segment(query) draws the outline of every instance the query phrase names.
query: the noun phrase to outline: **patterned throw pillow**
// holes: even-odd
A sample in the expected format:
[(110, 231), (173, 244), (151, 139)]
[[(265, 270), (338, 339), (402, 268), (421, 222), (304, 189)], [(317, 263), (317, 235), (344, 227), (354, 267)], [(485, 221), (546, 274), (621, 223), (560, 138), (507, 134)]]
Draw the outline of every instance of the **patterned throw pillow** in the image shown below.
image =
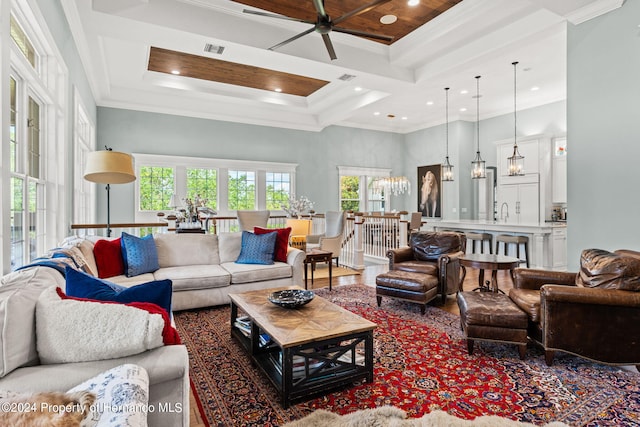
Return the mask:
[(122, 232), (121, 242), (124, 265), (124, 272), (127, 277), (131, 277), (146, 273), (151, 273), (159, 269), (157, 249), (152, 235), (148, 235), (142, 238), (137, 237), (124, 232)]
[(266, 265), (274, 263), (274, 252), (277, 233), (269, 233), (260, 235), (246, 231), (242, 232), (241, 250), (236, 262), (239, 264), (264, 264)]
[(93, 393), (99, 398), (91, 407), (93, 425), (97, 427), (117, 426), (121, 427), (146, 426), (149, 396), (149, 379), (147, 371), (143, 367), (133, 364), (124, 364), (108, 370), (72, 388), (68, 392), (88, 391)]
[(65, 292), (68, 296), (103, 301), (112, 301), (120, 303), (143, 302), (147, 302), (155, 304), (163, 308), (169, 314), (171, 314), (172, 286), (172, 281), (168, 279), (148, 282), (127, 288), (89, 275), (71, 268), (67, 266), (66, 275), (66, 283)]

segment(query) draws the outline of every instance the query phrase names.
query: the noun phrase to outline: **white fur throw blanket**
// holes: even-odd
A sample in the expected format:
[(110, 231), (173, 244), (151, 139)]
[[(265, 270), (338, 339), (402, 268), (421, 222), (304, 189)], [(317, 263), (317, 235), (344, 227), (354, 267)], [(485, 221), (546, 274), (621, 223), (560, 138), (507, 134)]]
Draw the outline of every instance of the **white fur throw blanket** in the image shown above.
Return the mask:
[(140, 353), (163, 345), (163, 334), (164, 320), (160, 314), (152, 314), (139, 308), (118, 304), (63, 299), (57, 294), (55, 286), (42, 292), (36, 306), (36, 317), (37, 351), (42, 364), (78, 362), (117, 358)]
[[(282, 427), (446, 427), (535, 427), (534, 424), (519, 422), (496, 416), (481, 416), (471, 420), (461, 419), (442, 411), (436, 410), (424, 415), (420, 418), (407, 418), (406, 413), (400, 409), (395, 407), (386, 406), (373, 409), (362, 410), (341, 416), (324, 410), (317, 410), (311, 414), (299, 420), (287, 424)], [(545, 425), (547, 427), (568, 427), (565, 423), (557, 422), (552, 422)]]

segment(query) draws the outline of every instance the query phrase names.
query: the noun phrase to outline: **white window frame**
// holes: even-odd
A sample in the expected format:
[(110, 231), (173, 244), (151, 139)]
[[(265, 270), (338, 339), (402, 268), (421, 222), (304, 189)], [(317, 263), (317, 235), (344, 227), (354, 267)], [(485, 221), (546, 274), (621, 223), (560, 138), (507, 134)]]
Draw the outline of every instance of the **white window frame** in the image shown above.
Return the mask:
[[(7, 12), (11, 13), (28, 38), (37, 54), (34, 68), (9, 36), (9, 19), (2, 20), (2, 24), (8, 26), (1, 32), (9, 38), (2, 40), (2, 61), (9, 61), (9, 66), (1, 70), (2, 86), (1, 92), (3, 105), (8, 106), (8, 83), (10, 74), (21, 87), (18, 91), (19, 115), (25, 115), (25, 101), (30, 96), (40, 104), (40, 176), (35, 182), (41, 187), (38, 195), (37, 236), (36, 256), (41, 255), (48, 247), (53, 247), (68, 233), (67, 204), (65, 185), (67, 178), (67, 156), (68, 150), (65, 134), (68, 72), (44, 18), (33, 2), (16, 1), (0, 3), (3, 14)], [(10, 170), (10, 159), (8, 147), (3, 144), (1, 159), (3, 172), (0, 176), (0, 183), (3, 189), (2, 196), (1, 235), (10, 236), (10, 193), (9, 188), (11, 176), (26, 177), (25, 170), (12, 174)], [(11, 239), (2, 237), (0, 267), (3, 273), (8, 273), (11, 268)], [(18, 117), (16, 132), (24, 134), (26, 121)], [(8, 140), (8, 123), (3, 122), (2, 140)], [(26, 247), (24, 262), (29, 263), (29, 251)], [(25, 189), (29, 180), (34, 183), (34, 179), (25, 179)]]
[(76, 88), (74, 88), (74, 111), (73, 134), (74, 157), (73, 178), (74, 185), (73, 204), (73, 215), (72, 222), (76, 224), (87, 224), (95, 222), (96, 218), (96, 186), (92, 183), (84, 179), (84, 172), (83, 165), (86, 165), (88, 154), (92, 151), (96, 144), (96, 126), (90, 118), (79, 94)]
[[(278, 172), (289, 173), (291, 178), (291, 194), (295, 196), (295, 181), (297, 164), (287, 163), (253, 161), (162, 155), (139, 153), (132, 153), (135, 160), (135, 168), (136, 176), (140, 176), (140, 168), (149, 166), (170, 167), (174, 168), (174, 193), (176, 202), (185, 197), (187, 191), (186, 172), (187, 168), (200, 168), (217, 169), (217, 189), (217, 212), (219, 216), (236, 216), (236, 210), (228, 210), (228, 170), (253, 171), (256, 175), (256, 210), (266, 209), (266, 172)], [(136, 179), (135, 192), (135, 222), (141, 222), (156, 221), (158, 211), (140, 211), (140, 190), (139, 183)], [(271, 210), (273, 215), (285, 215), (284, 211), (280, 210), (276, 211)]]
[[(338, 184), (339, 204), (340, 208), (342, 205), (341, 176), (359, 176), (359, 187), (358, 191), (359, 195), (359, 205), (362, 211), (363, 208), (367, 209), (369, 204), (369, 200), (367, 184), (368, 178), (381, 177), (391, 177), (391, 169), (385, 168), (357, 167), (353, 166), (338, 166)], [(382, 202), (383, 204), (389, 200), (386, 197)], [(385, 206), (386, 209), (389, 206)]]

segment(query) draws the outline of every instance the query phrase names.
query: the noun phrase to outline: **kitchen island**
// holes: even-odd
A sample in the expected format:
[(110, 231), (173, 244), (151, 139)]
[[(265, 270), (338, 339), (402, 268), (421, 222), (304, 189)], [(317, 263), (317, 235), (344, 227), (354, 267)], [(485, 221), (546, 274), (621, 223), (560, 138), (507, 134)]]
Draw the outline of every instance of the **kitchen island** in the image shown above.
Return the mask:
[[(479, 232), (488, 233), (494, 236), (493, 250), (495, 250), (495, 236), (499, 234), (521, 235), (529, 237), (530, 267), (563, 271), (567, 269), (566, 250), (566, 222), (546, 222), (530, 224), (518, 224), (514, 222), (504, 221), (474, 220), (427, 220), (422, 229), (435, 231), (450, 230), (462, 232)], [(515, 256), (515, 247), (511, 247), (509, 256)], [(467, 253), (472, 249), (468, 244)]]

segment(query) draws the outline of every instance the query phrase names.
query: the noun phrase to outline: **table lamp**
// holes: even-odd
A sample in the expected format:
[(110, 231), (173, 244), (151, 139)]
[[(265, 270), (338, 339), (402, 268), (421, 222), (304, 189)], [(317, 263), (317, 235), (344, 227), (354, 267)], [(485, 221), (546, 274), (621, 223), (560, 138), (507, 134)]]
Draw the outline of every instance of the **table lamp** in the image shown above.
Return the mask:
[(290, 240), (290, 246), (303, 250), (306, 250), (306, 236), (312, 233), (311, 232), (312, 220), (306, 219), (286, 219), (286, 227), (291, 227)]
[(107, 237), (111, 237), (110, 218), (110, 185), (128, 183), (136, 179), (134, 172), (132, 155), (114, 151), (110, 148), (105, 147), (105, 151), (98, 151), (90, 152), (87, 158), (87, 163), (85, 169), (84, 179), (97, 183), (106, 184), (107, 198)]

